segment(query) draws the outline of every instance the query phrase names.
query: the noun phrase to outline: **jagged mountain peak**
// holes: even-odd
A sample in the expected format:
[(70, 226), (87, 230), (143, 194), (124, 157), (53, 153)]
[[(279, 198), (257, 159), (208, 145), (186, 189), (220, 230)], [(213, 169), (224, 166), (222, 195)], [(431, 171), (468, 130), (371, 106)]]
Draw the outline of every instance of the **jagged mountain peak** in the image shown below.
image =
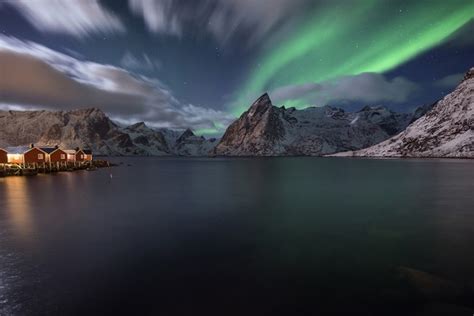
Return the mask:
[(263, 94), (258, 98), (257, 98), (251, 106), (251, 107), (257, 104), (262, 103), (272, 103), (269, 94), (266, 92)]
[(69, 111), (65, 111), (62, 113), (68, 113), (77, 115), (92, 116), (106, 116), (106, 115), (101, 109), (93, 107), (89, 108), (85, 108), (77, 109)]
[(467, 80), (472, 79), (474, 78), (474, 67), (472, 67), (465, 75), (462, 81), (463, 81), (463, 82)]
[(146, 124), (145, 122), (140, 122), (133, 124), (127, 127), (127, 129), (132, 130), (142, 130), (149, 129), (149, 128)]
[(182, 133), (178, 139), (178, 142), (180, 142), (187, 139), (191, 137), (194, 137), (195, 136), (194, 132), (190, 129), (189, 128), (187, 129)]
[(257, 99), (250, 107), (248, 111), (249, 115), (253, 116), (254, 115), (258, 113), (262, 113), (273, 107), (272, 102), (268, 93), (265, 93)]

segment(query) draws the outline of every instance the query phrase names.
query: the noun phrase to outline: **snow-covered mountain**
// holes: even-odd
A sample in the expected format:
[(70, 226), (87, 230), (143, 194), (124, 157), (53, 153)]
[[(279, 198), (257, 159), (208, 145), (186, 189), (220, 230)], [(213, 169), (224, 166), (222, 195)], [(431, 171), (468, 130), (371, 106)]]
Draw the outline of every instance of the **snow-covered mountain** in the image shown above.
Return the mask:
[(381, 143), (366, 149), (358, 151), (337, 154), (337, 156), (362, 156), (385, 157), (451, 157), (474, 158), (474, 68), (471, 68), (465, 76), (463, 80), (456, 89), (441, 100), (427, 113), (411, 124), (401, 133)]
[(79, 147), (92, 149), (96, 155), (138, 155), (153, 156), (176, 155), (204, 155), (217, 143), (215, 139), (208, 140), (203, 137), (197, 137), (189, 130), (182, 132), (163, 129), (157, 130), (150, 128), (142, 122), (123, 128), (114, 123), (100, 109), (85, 109), (81, 110), (52, 112), (48, 111), (0, 111), (0, 147), (27, 145), (33, 143), (40, 145), (59, 145), (65, 148), (72, 148)]
[(371, 146), (385, 140), (406, 128), (414, 118), (414, 114), (396, 113), (383, 107), (365, 107), (358, 112), (346, 112), (342, 109), (327, 106), (321, 107), (312, 107), (302, 110), (297, 110), (293, 108), (277, 107), (273, 106), (268, 94), (264, 94), (252, 104), (248, 111), (244, 112), (239, 119), (230, 125), (219, 143), (214, 150), (214, 155), (231, 156), (274, 156), (297, 155), (312, 155), (317, 156), (350, 150), (355, 150)]

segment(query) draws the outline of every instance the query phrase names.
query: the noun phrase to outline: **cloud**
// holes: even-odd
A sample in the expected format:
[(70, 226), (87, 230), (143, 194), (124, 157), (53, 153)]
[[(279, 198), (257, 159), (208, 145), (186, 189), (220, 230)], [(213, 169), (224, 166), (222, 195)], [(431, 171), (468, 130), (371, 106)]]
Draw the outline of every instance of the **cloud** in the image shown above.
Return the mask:
[(309, 105), (325, 105), (331, 102), (362, 102), (371, 104), (384, 102), (397, 103), (402, 103), (406, 101), (410, 95), (418, 89), (416, 84), (402, 77), (397, 77), (390, 80), (386, 79), (383, 75), (374, 73), (363, 73), (358, 75), (341, 77), (333, 80), (326, 81), (319, 83), (311, 83), (281, 87), (275, 90), (271, 94), (273, 99), (279, 103), (290, 100), (302, 100)]
[(22, 41), (12, 37), (0, 36), (0, 69), (9, 76), (0, 76), (0, 101), (2, 109), (20, 106), (24, 109), (35, 108), (43, 108), (55, 110), (64, 110), (88, 107), (97, 107), (103, 110), (113, 118), (125, 122), (133, 123), (137, 121), (144, 121), (152, 126), (179, 129), (187, 128), (200, 129), (214, 128), (223, 124), (228, 124), (232, 118), (222, 112), (192, 105), (182, 104), (174, 97), (172, 93), (160, 80), (133, 73), (118, 67), (80, 60), (70, 56), (54, 51), (44, 46), (35, 43)]
[(181, 21), (178, 21), (178, 17), (177, 12), (174, 12), (173, 4), (173, 0), (129, 0), (129, 6), (132, 12), (142, 16), (149, 30), (153, 32), (176, 35), (181, 35)]
[(141, 57), (137, 57), (130, 52), (126, 52), (122, 58), (120, 62), (121, 66), (127, 69), (134, 70), (151, 71), (159, 69), (161, 65), (160, 61), (149, 57), (147, 54), (143, 53)]
[(156, 33), (178, 36), (182, 35), (184, 28), (203, 29), (224, 45), (229, 39), (239, 34), (247, 38), (249, 44), (254, 44), (272, 30), (286, 25), (289, 20), (290, 13), (301, 11), (305, 4), (311, 2), (307, 0), (215, 0), (189, 1), (157, 0), (129, 0), (129, 7), (133, 13), (143, 18), (149, 30)]
[(125, 32), (126, 28), (117, 15), (106, 9), (96, 0), (14, 0), (6, 3), (16, 8), (36, 29), (45, 32), (58, 33), (71, 35), (82, 38), (93, 33), (104, 33)]
[(434, 85), (438, 87), (445, 88), (453, 88), (457, 86), (460, 83), (464, 76), (464, 73), (459, 73), (455, 74), (452, 74), (438, 80), (434, 82)]
[(233, 35), (239, 31), (252, 31), (246, 34), (250, 43), (254, 43), (261, 39), (273, 29), (282, 25), (289, 20), (290, 13), (300, 10), (305, 2), (304, 0), (262, 0), (258, 1), (250, 0), (218, 0), (210, 17), (208, 25), (208, 29), (219, 41), (224, 42), (230, 39)]

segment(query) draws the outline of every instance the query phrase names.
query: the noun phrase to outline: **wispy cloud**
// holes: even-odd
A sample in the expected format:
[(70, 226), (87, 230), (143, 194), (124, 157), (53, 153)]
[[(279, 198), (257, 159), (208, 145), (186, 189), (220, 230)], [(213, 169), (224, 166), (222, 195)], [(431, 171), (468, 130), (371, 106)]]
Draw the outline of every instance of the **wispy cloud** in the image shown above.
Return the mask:
[(25, 110), (31, 107), (61, 110), (89, 107), (99, 107), (114, 118), (130, 122), (145, 121), (152, 126), (156, 127), (205, 129), (227, 124), (232, 118), (223, 112), (181, 103), (174, 96), (171, 90), (158, 79), (139, 75), (119, 67), (87, 61), (77, 59), (32, 42), (23, 41), (12, 37), (0, 36), (0, 65), (3, 71), (9, 75), (0, 77), (0, 102), (3, 108), (14, 106), (22, 106)]
[(301, 100), (307, 105), (314, 105), (321, 106), (333, 102), (363, 102), (371, 104), (387, 102), (396, 103), (401, 103), (407, 101), (408, 97), (419, 88), (414, 82), (402, 77), (397, 77), (390, 80), (386, 78), (382, 74), (370, 73), (363, 73), (358, 75), (341, 77), (333, 80), (326, 81), (319, 83), (311, 83), (281, 87), (271, 92), (272, 98), (277, 102), (284, 102), (290, 100)]
[(44, 32), (59, 33), (71, 35), (78, 37), (84, 37), (94, 33), (102, 33), (125, 32), (126, 28), (118, 16), (101, 5), (98, 0), (13, 0), (9, 1), (7, 0), (6, 4), (13, 6), (37, 29)]
[(300, 11), (310, 0), (213, 0), (191, 1), (155, 0), (129, 0), (129, 7), (134, 14), (142, 17), (148, 29), (152, 32), (180, 37), (187, 28), (192, 28), (193, 33), (197, 28), (210, 34), (223, 45), (233, 37), (239, 34), (246, 37), (250, 46), (266, 35), (272, 30), (284, 26), (289, 22), (291, 14)]
[(159, 69), (161, 66), (161, 62), (158, 60), (150, 57), (144, 53), (140, 56), (136, 56), (130, 52), (127, 51), (123, 56), (120, 62), (121, 66), (127, 69), (134, 70), (151, 71)]
[(452, 74), (442, 78), (434, 82), (434, 85), (438, 87), (445, 88), (453, 88), (459, 84), (463, 78), (464, 77), (464, 73), (455, 73), (457, 74)]
[(174, 9), (172, 0), (129, 0), (129, 6), (132, 12), (138, 15), (142, 16), (149, 30), (153, 32), (166, 34), (181, 35), (181, 22), (179, 19), (178, 14)]

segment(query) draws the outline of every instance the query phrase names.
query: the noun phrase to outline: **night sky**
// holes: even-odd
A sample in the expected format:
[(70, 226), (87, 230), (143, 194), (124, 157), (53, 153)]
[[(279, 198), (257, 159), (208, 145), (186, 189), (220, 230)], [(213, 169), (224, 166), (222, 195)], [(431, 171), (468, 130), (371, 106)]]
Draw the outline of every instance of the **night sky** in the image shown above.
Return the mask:
[(384, 105), (398, 111), (410, 111), (418, 106), (436, 101), (454, 88), (468, 69), (474, 66), (474, 1), (470, 0), (231, 0), (125, 0), (121, 1), (67, 0), (0, 0), (0, 109), (44, 109), (65, 110), (89, 107), (99, 107), (122, 125), (144, 120), (149, 126), (181, 129), (189, 127), (201, 134), (218, 134), (257, 97), (265, 92), (269, 92), (274, 104), (298, 107), (333, 105), (354, 111), (366, 105)]

